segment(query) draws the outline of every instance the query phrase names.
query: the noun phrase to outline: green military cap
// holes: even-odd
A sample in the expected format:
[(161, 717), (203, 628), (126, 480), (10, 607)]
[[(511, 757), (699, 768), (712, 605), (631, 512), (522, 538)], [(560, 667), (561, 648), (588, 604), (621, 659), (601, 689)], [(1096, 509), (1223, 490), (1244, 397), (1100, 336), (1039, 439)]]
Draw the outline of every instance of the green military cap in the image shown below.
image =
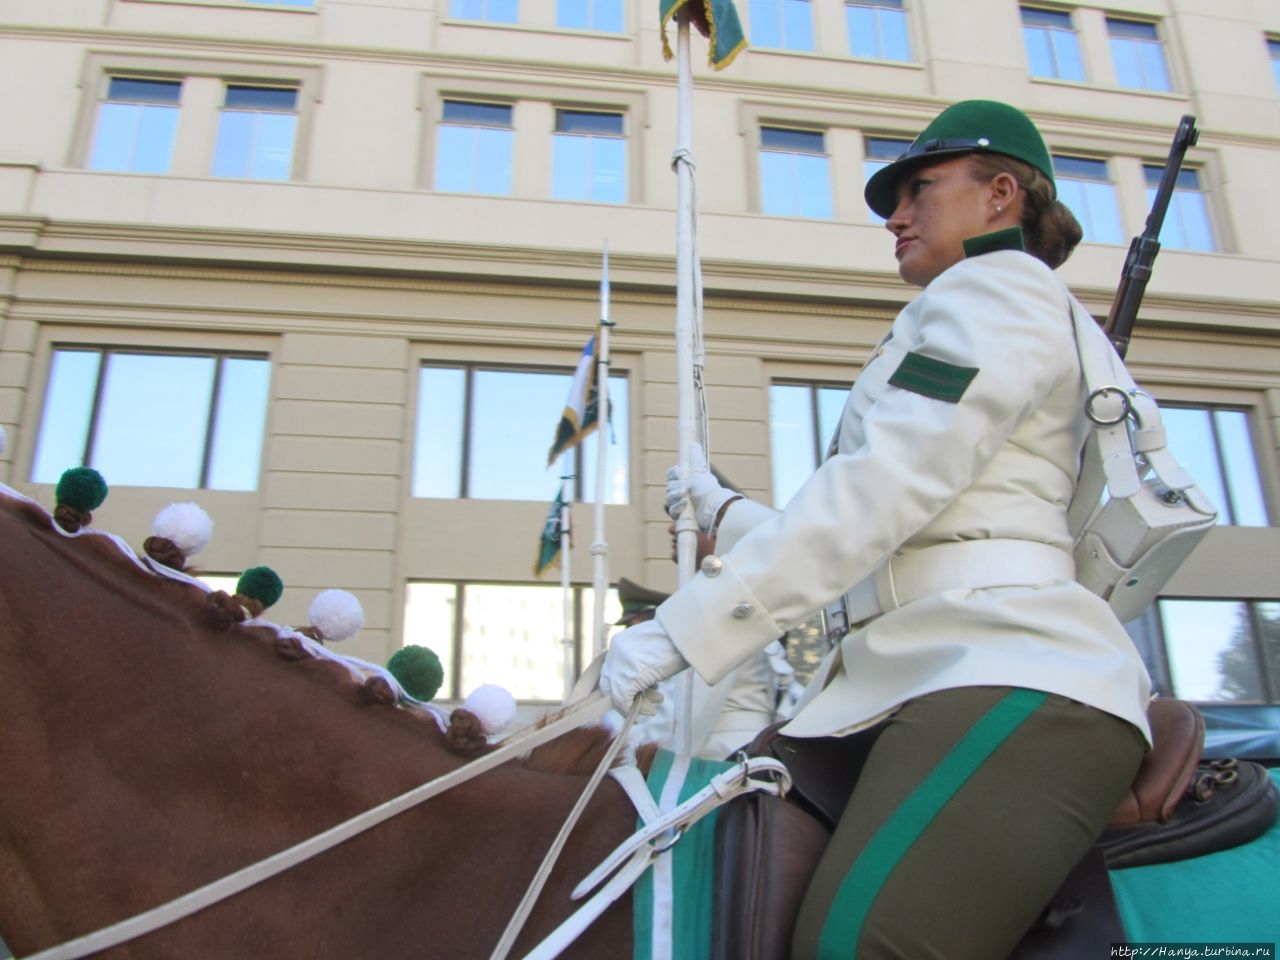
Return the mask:
[(668, 598), (668, 594), (642, 586), (624, 577), (619, 580), (617, 591), (623, 613), (616, 625), (628, 626), (650, 617), (642, 615), (650, 612)]
[(864, 195), (868, 206), (881, 217), (890, 218), (897, 204), (896, 189), (901, 178), (916, 167), (933, 161), (975, 152), (991, 152), (1010, 156), (1030, 164), (1054, 182), (1052, 160), (1042, 137), (1032, 121), (1021, 110), (1004, 103), (987, 100), (967, 100), (950, 106), (935, 118), (898, 159), (878, 171), (868, 180)]

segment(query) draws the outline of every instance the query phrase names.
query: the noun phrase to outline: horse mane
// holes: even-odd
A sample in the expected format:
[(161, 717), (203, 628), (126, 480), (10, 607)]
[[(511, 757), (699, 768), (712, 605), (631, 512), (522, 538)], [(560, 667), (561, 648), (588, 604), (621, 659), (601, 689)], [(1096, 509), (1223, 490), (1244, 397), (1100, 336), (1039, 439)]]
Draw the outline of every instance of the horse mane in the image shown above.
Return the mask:
[[(415, 720), (434, 719), (420, 726), (454, 755), (469, 760), (497, 749), (484, 732), (480, 719), (470, 711), (459, 707), (446, 716), (439, 708), (404, 707), (414, 702), (405, 699), (389, 673), (373, 673), (357, 681), (351, 670), (300, 631), (258, 619), (246, 620), (235, 599), (222, 590), (205, 591), (202, 587), (145, 569), (136, 554), (125, 554), (123, 542), (86, 526), (75, 538), (79, 547), (94, 558), (171, 595), (174, 603), (187, 607), (208, 626), (231, 641), (249, 642), (271, 649), (278, 659), (294, 663), (305, 662), (339, 688), (358, 681), (360, 688), (356, 704), (391, 706)], [(530, 770), (546, 773), (585, 776), (593, 771), (613, 740), (612, 732), (601, 724), (572, 730), (534, 749), (517, 762)], [(47, 530), (59, 521), (35, 501), (0, 495), (0, 502), (11, 507), (26, 523)], [(642, 747), (636, 757), (646, 772), (658, 747)], [(147, 549), (145, 554), (160, 562), (154, 551)], [(189, 578), (194, 570), (188, 567), (183, 571)]]
[[(207, 614), (212, 591), (180, 572), (140, 557), (128, 543), (91, 527), (71, 533), (37, 502), (0, 486), (0, 777), (6, 784), (0, 819), (0, 935), (19, 957), (114, 923), (268, 858), (456, 771), (467, 761), (458, 754), (494, 750), (474, 714), (404, 700), (396, 679), (378, 665), (339, 656), (300, 632), (258, 619), (214, 625)], [(583, 789), (583, 776), (561, 776), (605, 742), (606, 731), (569, 733), (570, 747), (537, 751), (526, 760), (504, 763), (391, 817), (270, 879), (148, 936), (130, 956), (412, 956), (474, 957), (490, 953), (490, 934), (505, 923)], [(520, 938), (528, 947), (557, 927), (572, 911), (571, 890), (630, 830), (636, 816), (619, 785), (605, 781), (591, 799)], [(630, 945), (631, 907), (620, 901), (581, 937), (578, 955), (603, 959)]]

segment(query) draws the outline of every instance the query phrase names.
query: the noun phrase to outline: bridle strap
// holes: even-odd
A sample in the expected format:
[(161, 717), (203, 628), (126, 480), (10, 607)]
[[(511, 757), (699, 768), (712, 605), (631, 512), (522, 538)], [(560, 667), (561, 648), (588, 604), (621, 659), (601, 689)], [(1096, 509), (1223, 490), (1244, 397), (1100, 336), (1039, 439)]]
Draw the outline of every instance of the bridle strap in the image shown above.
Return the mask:
[(475, 759), (453, 771), (432, 780), (287, 849), (136, 916), (28, 956), (22, 960), (74, 960), (113, 947), (182, 919), (286, 870), (421, 803), (574, 728), (600, 719), (612, 706), (610, 698), (597, 691), (508, 738), (492, 752)]
[(611, 745), (599, 762), (544, 858), (491, 955), (491, 960), (505, 960), (530, 913), (573, 829), (604, 776), (609, 771), (620, 748), (626, 743), (629, 730), (644, 702), (644, 696), (636, 698), (621, 728), (615, 735)]

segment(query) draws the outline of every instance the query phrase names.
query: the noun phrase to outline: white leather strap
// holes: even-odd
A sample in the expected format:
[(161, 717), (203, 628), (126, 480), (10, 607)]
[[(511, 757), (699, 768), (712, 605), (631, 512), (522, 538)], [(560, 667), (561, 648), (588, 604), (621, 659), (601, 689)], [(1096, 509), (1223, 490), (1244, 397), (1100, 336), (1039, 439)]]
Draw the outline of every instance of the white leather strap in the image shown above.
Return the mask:
[[(753, 757), (735, 765), (713, 778), (708, 785), (682, 803), (647, 824), (621, 844), (575, 888), (571, 896), (579, 900), (597, 886), (638, 849), (651, 845), (660, 852), (663, 847), (657, 842), (667, 833), (679, 833), (718, 807), (740, 795), (753, 792), (771, 792), (778, 796), (785, 795), (791, 784), (790, 774), (780, 762), (767, 757)], [(769, 779), (755, 779), (762, 774)]]
[(246, 889), (385, 821), (426, 800), (470, 779), (574, 728), (599, 719), (612, 707), (610, 699), (601, 692), (553, 715), (541, 725), (528, 727), (513, 735), (494, 751), (287, 849), (159, 906), (113, 925), (27, 956), (23, 960), (72, 960), (105, 950), (165, 926)]

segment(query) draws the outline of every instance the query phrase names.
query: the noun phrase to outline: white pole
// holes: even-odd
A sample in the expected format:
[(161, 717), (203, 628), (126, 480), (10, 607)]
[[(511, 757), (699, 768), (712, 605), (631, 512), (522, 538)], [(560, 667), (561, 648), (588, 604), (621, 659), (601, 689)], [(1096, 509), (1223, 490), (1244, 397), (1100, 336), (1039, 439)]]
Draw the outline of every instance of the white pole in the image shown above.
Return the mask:
[[(694, 355), (695, 266), (692, 149), (692, 100), (690, 14), (687, 4), (677, 15), (678, 108), (675, 165), (677, 180), (677, 243), (676, 348), (678, 423), (678, 465), (683, 476), (689, 476), (691, 447), (697, 436), (697, 408), (693, 373)], [(680, 586), (693, 577), (696, 558), (697, 526), (690, 501), (686, 500), (677, 522), (677, 578)], [(693, 684), (688, 670), (680, 676), (674, 712), (675, 750), (680, 755), (692, 754), (689, 723)]]
[(568, 483), (574, 476), (566, 470), (562, 475), (560, 524), (561, 524), (561, 547), (560, 551), (561, 571), (563, 630), (562, 640), (564, 659), (563, 673), (564, 679), (564, 693), (566, 700), (573, 688), (576, 676), (575, 665), (575, 641), (573, 627), (573, 607), (570, 583), (570, 554), (571, 550), (570, 525), (570, 500)]
[(608, 546), (605, 534), (605, 486), (607, 482), (609, 410), (608, 402), (609, 356), (609, 332), (613, 324), (610, 318), (610, 299), (608, 245), (606, 240), (603, 251), (600, 290), (601, 319), (597, 343), (597, 454), (594, 521), (595, 535), (591, 548), (593, 559), (593, 596), (594, 600), (593, 623), (593, 660), (605, 651), (605, 601), (609, 583)]
[[(694, 248), (693, 171), (689, 159), (692, 155), (692, 91), (689, 12), (686, 6), (677, 15), (678, 110), (675, 161), (677, 180), (677, 232), (676, 255), (677, 286), (676, 305), (676, 352), (678, 419), (678, 464), (683, 476), (689, 473), (691, 448), (697, 437), (697, 409), (693, 371), (694, 364), (695, 252)], [(697, 527), (690, 502), (686, 502), (677, 524), (678, 583), (683, 584), (693, 576), (696, 557)]]

